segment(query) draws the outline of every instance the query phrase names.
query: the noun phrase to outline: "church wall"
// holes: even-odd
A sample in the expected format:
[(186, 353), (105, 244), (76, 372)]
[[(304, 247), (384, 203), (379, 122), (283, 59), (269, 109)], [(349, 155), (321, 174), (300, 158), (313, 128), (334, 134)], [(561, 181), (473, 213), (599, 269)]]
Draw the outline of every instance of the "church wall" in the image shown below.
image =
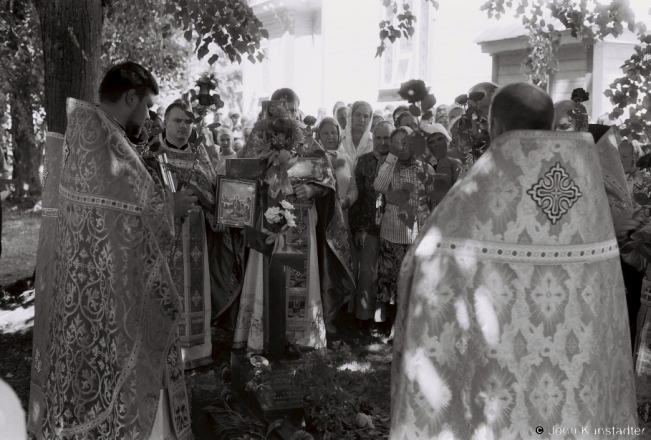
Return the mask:
[(335, 102), (342, 101), (348, 103), (357, 100), (366, 100), (372, 104), (376, 102), (379, 83), (379, 60), (374, 58), (379, 40), (378, 36), (381, 8), (379, 0), (325, 0), (322, 7), (323, 53), (323, 65), (326, 71), (323, 81), (323, 95), (320, 105), (325, 107), (330, 117)]
[[(557, 57), (559, 61), (559, 71), (553, 74), (550, 89), (550, 94), (554, 102), (570, 99), (572, 91), (576, 88), (583, 88), (587, 91), (590, 91), (592, 84), (592, 75), (588, 68), (587, 57), (589, 49), (581, 43), (561, 46)], [(591, 114), (592, 100), (584, 103), (589, 114)]]
[(437, 98), (439, 104), (451, 104), (458, 95), (466, 93), (474, 84), (485, 81), (491, 81), (492, 72), (490, 55), (482, 53), (481, 48), (475, 41), (484, 30), (494, 21), (487, 18), (486, 13), (478, 10), (485, 1), (481, 0), (471, 0), (455, 1), (445, 0), (439, 2), (439, 11), (432, 11), (431, 17), (429, 51), (430, 74), (426, 81), (433, 86), (431, 90)]

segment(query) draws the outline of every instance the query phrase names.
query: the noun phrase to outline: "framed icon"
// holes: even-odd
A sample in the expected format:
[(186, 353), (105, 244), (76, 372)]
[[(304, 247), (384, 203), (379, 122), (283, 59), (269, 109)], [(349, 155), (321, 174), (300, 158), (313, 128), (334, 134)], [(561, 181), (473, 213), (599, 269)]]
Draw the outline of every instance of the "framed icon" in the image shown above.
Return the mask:
[(216, 215), (217, 223), (227, 226), (243, 228), (245, 226), (255, 227), (255, 218), (257, 198), (257, 181), (223, 176), (219, 176), (216, 198)]

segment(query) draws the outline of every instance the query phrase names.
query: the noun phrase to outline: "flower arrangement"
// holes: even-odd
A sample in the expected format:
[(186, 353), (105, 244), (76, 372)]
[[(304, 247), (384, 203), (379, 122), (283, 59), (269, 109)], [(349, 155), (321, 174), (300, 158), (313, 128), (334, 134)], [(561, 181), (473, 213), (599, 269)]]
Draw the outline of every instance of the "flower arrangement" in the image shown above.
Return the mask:
[(264, 215), (269, 223), (274, 224), (280, 224), (284, 220), (287, 226), (291, 227), (295, 227), (296, 225), (295, 221), (296, 217), (291, 211), (295, 209), (293, 205), (285, 200), (281, 200), (280, 203), (281, 207), (269, 207)]
[(478, 105), (485, 98), (485, 93), (481, 91), (476, 91), (471, 93), (461, 95), (455, 98), (455, 103), (463, 107), (465, 111), (460, 118), (458, 122), (458, 127), (459, 141), (467, 143), (471, 147), (468, 154), (467, 161), (471, 164), (483, 154), (490, 145), (490, 140), (488, 122), (488, 115), (485, 110)]
[(195, 83), (195, 86), (199, 88), (201, 93), (202, 88), (205, 90), (214, 90), (217, 88), (218, 82), (214, 73), (204, 72)]
[(247, 145), (261, 152), (259, 157), (268, 159), (266, 181), (269, 185), (269, 194), (275, 199), (281, 190), (285, 195), (291, 193), (292, 189), (287, 172), (291, 165), (291, 161), (298, 155), (305, 153), (303, 146), (306, 139), (305, 130), (301, 122), (292, 117), (284, 106), (277, 105), (268, 109), (268, 116), (260, 118), (255, 124)]
[[(263, 227), (262, 232), (268, 235), (268, 237), (265, 241), (266, 244), (274, 244), (274, 253), (279, 249), (283, 249), (285, 241), (284, 234), (290, 227), (296, 227), (296, 217), (292, 212), (295, 208), (293, 205), (285, 200), (280, 200), (280, 207), (276, 206), (268, 207), (264, 215), (268, 222), (276, 227), (280, 226), (280, 232), (272, 232)], [(285, 225), (281, 225), (284, 221)]]

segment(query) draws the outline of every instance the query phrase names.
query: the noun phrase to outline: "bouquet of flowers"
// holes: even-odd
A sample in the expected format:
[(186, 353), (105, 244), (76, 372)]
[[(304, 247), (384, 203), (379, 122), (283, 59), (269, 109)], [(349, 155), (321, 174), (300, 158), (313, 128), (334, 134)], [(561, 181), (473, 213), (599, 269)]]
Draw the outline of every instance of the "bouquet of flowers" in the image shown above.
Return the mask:
[(488, 116), (484, 110), (480, 108), (478, 104), (485, 96), (485, 92), (477, 91), (469, 94), (460, 95), (455, 99), (455, 103), (459, 104), (465, 109), (465, 113), (460, 117), (459, 124), (459, 140), (471, 146), (467, 159), (470, 164), (474, 163), (490, 146), (490, 139), (488, 127)]
[(277, 249), (282, 249), (284, 246), (284, 233), (291, 227), (297, 226), (295, 222), (296, 216), (291, 212), (295, 209), (293, 205), (285, 200), (280, 200), (280, 206), (269, 207), (264, 214), (268, 222), (273, 225), (280, 225), (284, 222), (285, 224), (280, 228), (280, 232), (275, 233), (263, 228), (262, 232), (270, 236), (265, 241), (266, 244), (274, 243), (274, 254)]
[(300, 121), (293, 118), (284, 106), (279, 105), (268, 109), (270, 115), (258, 119), (255, 124), (249, 141), (253, 147), (261, 151), (260, 157), (268, 159), (268, 167), (265, 181), (269, 184), (269, 193), (274, 199), (281, 190), (285, 195), (293, 192), (287, 172), (296, 156), (304, 153), (303, 146), (306, 138), (305, 130)]

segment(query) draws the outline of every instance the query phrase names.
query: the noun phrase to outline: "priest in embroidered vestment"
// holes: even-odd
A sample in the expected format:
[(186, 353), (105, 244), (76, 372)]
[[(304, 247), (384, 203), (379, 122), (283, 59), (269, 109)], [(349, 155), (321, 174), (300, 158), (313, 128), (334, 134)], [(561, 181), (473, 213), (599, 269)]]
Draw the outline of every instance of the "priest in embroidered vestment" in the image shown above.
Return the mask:
[(167, 191), (155, 174), (150, 172), (126, 136), (138, 135), (159, 86), (148, 71), (136, 63), (126, 62), (110, 68), (100, 86), (100, 106), (69, 98), (67, 108), (67, 126), (60, 165), (63, 169), (51, 172), (60, 175), (56, 233), (52, 247), (54, 264), (51, 273), (40, 274), (41, 307), (48, 313), (36, 310), (35, 335), (46, 335), (35, 339), (35, 344), (45, 350), (32, 367), (43, 371), (42, 384), (32, 382), (29, 416), (30, 433), (37, 438), (132, 439), (169, 438), (182, 440), (192, 438), (187, 397), (181, 360), (178, 333), (181, 303), (168, 269), (167, 260), (173, 236), (174, 208), (189, 205)]
[(182, 320), (180, 324), (180, 339), (185, 370), (212, 363), (212, 349), (210, 323), (211, 319), (211, 288), (207, 234), (213, 234), (211, 226), (214, 219), (214, 208), (208, 207), (214, 204), (214, 195), (216, 180), (216, 175), (208, 154), (203, 144), (190, 145), (189, 141), (193, 124), (190, 111), (183, 103), (175, 102), (167, 108), (164, 116), (165, 128), (164, 132), (159, 134), (158, 145), (151, 147), (159, 153), (165, 153), (168, 165), (172, 175), (175, 190), (191, 189), (201, 202), (189, 211), (175, 223), (175, 235), (169, 267), (177, 289), (183, 299)]
[[(336, 182), (332, 165), (325, 153), (318, 161), (319, 175), (297, 180), (290, 178), (294, 193), (286, 196), (286, 200), (294, 205), (297, 226), (287, 231), (287, 243), (305, 255), (305, 273), (286, 269), (287, 283), (287, 340), (295, 345), (322, 348), (326, 347), (326, 331), (332, 334), (337, 331), (332, 322), (343, 305), (353, 295), (355, 287), (352, 272), (350, 244), (339, 199), (336, 194)], [(263, 255), (251, 248), (248, 257), (234, 339), (234, 347), (259, 351), (263, 349), (264, 333), (263, 317), (264, 311)], [(246, 146), (240, 153), (241, 158), (257, 158), (269, 147), (262, 140), (262, 134), (256, 131), (255, 127)], [(272, 96), (272, 100), (284, 101), (289, 114), (294, 117), (298, 114), (299, 98), (292, 89), (278, 89)], [(322, 147), (310, 137), (306, 137), (306, 148), (308, 154)]]
[[(593, 429), (636, 427), (635, 393), (624, 288), (617, 244), (608, 206), (596, 150), (590, 134), (552, 132), (553, 110), (550, 96), (530, 84), (520, 83), (503, 87), (495, 96), (491, 108), (491, 147), (439, 204), (405, 259), (398, 288), (401, 297), (395, 334), (392, 379), (392, 416), (391, 439), (453, 438), (458, 439), (495, 439), (540, 438), (535, 427), (542, 426), (546, 435), (556, 428), (578, 427), (578, 432), (566, 431), (557, 438), (633, 438), (625, 435), (602, 436)], [(581, 437), (581, 426), (590, 428), (590, 435)]]

